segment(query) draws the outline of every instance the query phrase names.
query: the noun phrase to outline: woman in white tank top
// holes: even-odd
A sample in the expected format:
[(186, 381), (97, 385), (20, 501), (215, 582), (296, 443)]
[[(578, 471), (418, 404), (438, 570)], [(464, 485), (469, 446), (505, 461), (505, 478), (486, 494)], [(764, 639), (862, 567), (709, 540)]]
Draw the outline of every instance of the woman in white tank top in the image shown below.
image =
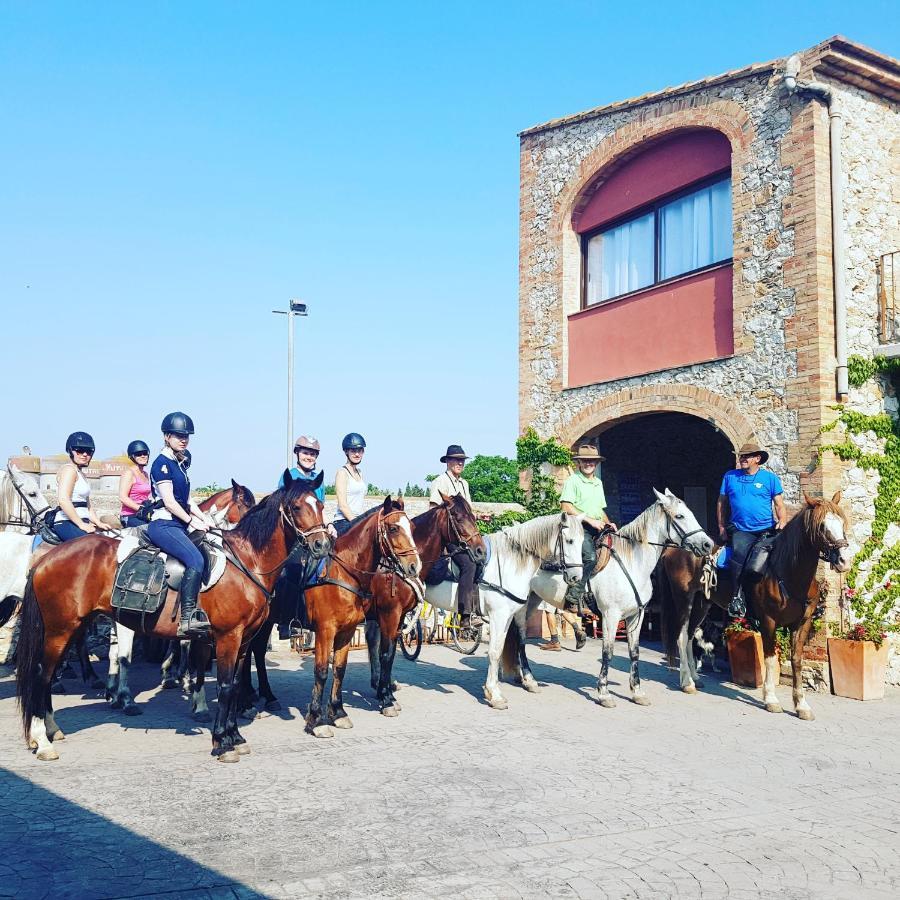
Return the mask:
[(366, 446), (364, 438), (356, 433), (350, 433), (343, 438), (342, 445), (347, 461), (335, 474), (335, 487), (337, 498), (337, 510), (333, 524), (338, 534), (341, 535), (349, 529), (351, 521), (364, 512), (368, 485), (359, 468)]
[(52, 531), (64, 542), (99, 530), (103, 531), (112, 530), (95, 515), (90, 502), (90, 487), (83, 474), (83, 469), (87, 468), (95, 452), (95, 445), (92, 437), (85, 432), (75, 432), (67, 438), (66, 451), (72, 461), (62, 466), (57, 474), (57, 495), (58, 509), (53, 520)]

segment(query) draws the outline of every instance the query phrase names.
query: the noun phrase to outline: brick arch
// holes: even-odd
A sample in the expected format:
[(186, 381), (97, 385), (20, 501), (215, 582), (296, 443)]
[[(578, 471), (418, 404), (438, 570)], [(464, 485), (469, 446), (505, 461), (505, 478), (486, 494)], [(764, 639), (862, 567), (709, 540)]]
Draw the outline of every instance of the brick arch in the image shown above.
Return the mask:
[(682, 384), (656, 384), (624, 389), (605, 396), (584, 408), (559, 429), (559, 440), (571, 447), (586, 433), (607, 422), (611, 426), (625, 419), (649, 413), (676, 412), (687, 414), (707, 421), (722, 432), (736, 449), (755, 437), (755, 429), (750, 421), (730, 399), (699, 386)]
[(686, 130), (706, 128), (718, 131), (727, 136), (732, 148), (732, 170), (739, 171), (755, 137), (755, 131), (747, 113), (740, 104), (726, 100), (717, 100), (702, 106), (691, 106), (684, 100), (672, 102), (652, 109), (647, 117), (642, 116), (624, 125), (600, 142), (598, 146), (582, 160), (577, 173), (556, 198), (555, 227), (559, 233), (571, 228), (572, 213), (586, 202), (593, 190), (613, 171), (629, 159), (648, 148), (652, 144)]

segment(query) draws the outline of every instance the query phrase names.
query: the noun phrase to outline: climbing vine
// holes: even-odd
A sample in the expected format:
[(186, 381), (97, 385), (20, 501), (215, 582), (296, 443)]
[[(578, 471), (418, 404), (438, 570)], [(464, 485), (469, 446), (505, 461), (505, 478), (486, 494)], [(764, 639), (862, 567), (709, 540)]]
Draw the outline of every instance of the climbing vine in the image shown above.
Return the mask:
[[(900, 597), (900, 579), (885, 580), (891, 571), (900, 569), (900, 544), (885, 548), (863, 582), (859, 584), (861, 565), (872, 557), (883, 544), (888, 527), (893, 523), (900, 523), (900, 423), (886, 414), (868, 415), (838, 406), (836, 420), (821, 429), (823, 433), (837, 432), (840, 426), (845, 436), (844, 441), (820, 446), (819, 453), (820, 461), (825, 452), (832, 452), (844, 461), (854, 461), (861, 469), (878, 472), (880, 476), (871, 535), (857, 553), (847, 577), (846, 596), (856, 617), (877, 629), (900, 630), (900, 624), (889, 621), (893, 609)], [(853, 355), (848, 361), (849, 382), (857, 388), (876, 375), (885, 375), (895, 383), (900, 371), (900, 360), (877, 357), (871, 360)], [(852, 439), (852, 435), (859, 435), (870, 432), (885, 441), (883, 453), (865, 453)]]

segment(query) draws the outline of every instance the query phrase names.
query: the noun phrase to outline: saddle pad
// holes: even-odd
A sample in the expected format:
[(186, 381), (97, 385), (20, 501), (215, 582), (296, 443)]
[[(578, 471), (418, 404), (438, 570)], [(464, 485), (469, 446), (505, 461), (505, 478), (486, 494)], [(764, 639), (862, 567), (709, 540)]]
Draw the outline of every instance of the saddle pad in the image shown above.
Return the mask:
[[(211, 589), (221, 578), (227, 565), (227, 560), (221, 546), (220, 540), (211, 538), (206, 541), (204, 547), (210, 560), (209, 571), (209, 577), (201, 586), (201, 593)], [(117, 549), (117, 561), (120, 565), (141, 547), (146, 547), (145, 540), (146, 525), (138, 528), (123, 529), (119, 545)], [(168, 555), (159, 550), (160, 555), (164, 561), (168, 561)]]
[(726, 545), (721, 548), (715, 558), (715, 566), (719, 569), (728, 569), (732, 553), (732, 548)]

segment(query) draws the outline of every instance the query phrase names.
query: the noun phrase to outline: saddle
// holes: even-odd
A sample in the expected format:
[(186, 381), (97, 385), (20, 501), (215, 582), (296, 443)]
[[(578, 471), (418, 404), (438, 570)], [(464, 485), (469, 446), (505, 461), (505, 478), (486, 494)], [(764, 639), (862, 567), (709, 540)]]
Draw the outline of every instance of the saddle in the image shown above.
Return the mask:
[(594, 538), (594, 545), (597, 556), (597, 560), (592, 574), (596, 574), (602, 571), (608, 564), (612, 557), (612, 544), (613, 540), (612, 533), (608, 531), (604, 531), (597, 534)]
[[(180, 587), (185, 566), (181, 562), (165, 553), (150, 542), (146, 534), (147, 525), (125, 530), (117, 551), (118, 566), (114, 581), (111, 604), (114, 608), (149, 614), (156, 613), (164, 603), (168, 590), (177, 591)], [(224, 573), (227, 561), (220, 542), (203, 532), (195, 532), (189, 535), (204, 557), (201, 592), (207, 591), (217, 583)]]

